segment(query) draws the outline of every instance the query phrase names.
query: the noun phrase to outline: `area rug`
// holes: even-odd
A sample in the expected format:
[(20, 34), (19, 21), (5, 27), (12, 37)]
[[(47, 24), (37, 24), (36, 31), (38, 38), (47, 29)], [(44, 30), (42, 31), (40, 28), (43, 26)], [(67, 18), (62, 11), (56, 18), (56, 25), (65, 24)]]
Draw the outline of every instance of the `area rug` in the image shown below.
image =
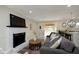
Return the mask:
[(31, 50), (27, 47), (24, 48), (17, 53), (24, 54), (40, 54), (40, 50)]

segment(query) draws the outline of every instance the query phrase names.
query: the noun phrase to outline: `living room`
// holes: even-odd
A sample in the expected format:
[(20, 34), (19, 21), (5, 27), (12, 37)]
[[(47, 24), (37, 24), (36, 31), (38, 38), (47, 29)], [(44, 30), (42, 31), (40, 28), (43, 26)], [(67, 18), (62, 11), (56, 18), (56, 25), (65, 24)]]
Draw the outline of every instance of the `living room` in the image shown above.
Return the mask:
[[(53, 33), (58, 35), (58, 34), (60, 30), (60, 33), (64, 38), (69, 39), (68, 41), (68, 43), (70, 39), (70, 41), (74, 43), (76, 47), (79, 47), (79, 42), (78, 38), (79, 32), (79, 23), (78, 19), (79, 15), (78, 16), (79, 5), (74, 5), (70, 6), (64, 5), (40, 5), (42, 6), (38, 5), (1, 5), (0, 8), (0, 20), (1, 18), (0, 23), (0, 53), (3, 54), (56, 54), (54, 53), (58, 54), (66, 54), (64, 53), (72, 54), (71, 51), (75, 48), (70, 44), (69, 44), (69, 48), (71, 45), (71, 47), (69, 50), (66, 46), (66, 52), (61, 51), (61, 48), (60, 51), (53, 48), (54, 49), (56, 50), (52, 50), (55, 52), (51, 52), (51, 50), (52, 48), (48, 47), (50, 48), (44, 47), (42, 50), (42, 46), (46, 43), (48, 42), (46, 41), (49, 35), (53, 32)], [(54, 42), (56, 43), (54, 45), (53, 43), (51, 47), (53, 46), (55, 47), (59, 47), (59, 43)], [(21, 36), (21, 39), (22, 37), (21, 41), (19, 40)], [(78, 51), (76, 50), (78, 52), (77, 54), (79, 53), (79, 49)], [(52, 37), (54, 38), (53, 35)], [(17, 39), (18, 41), (15, 40)], [(58, 39), (57, 41), (59, 42)], [(57, 52), (59, 51), (59, 53)], [(18, 35), (20, 36), (17, 36)], [(41, 53), (42, 52), (44, 53)]]

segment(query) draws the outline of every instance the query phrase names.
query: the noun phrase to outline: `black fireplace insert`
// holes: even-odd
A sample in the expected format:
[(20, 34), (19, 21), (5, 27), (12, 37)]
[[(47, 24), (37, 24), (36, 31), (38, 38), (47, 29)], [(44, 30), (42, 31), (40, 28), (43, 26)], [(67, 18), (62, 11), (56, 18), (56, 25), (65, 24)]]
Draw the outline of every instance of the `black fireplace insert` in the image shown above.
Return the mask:
[(14, 48), (19, 45), (25, 42), (25, 32), (21, 33), (19, 33), (13, 34), (13, 48)]

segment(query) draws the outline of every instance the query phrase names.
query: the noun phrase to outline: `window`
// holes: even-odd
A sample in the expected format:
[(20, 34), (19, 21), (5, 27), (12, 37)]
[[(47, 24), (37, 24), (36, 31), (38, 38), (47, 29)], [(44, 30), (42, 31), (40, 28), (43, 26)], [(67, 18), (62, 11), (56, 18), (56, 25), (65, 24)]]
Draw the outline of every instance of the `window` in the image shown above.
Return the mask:
[(56, 32), (56, 27), (54, 26), (45, 26), (44, 31), (44, 33), (45, 39), (48, 34), (49, 36), (51, 32)]

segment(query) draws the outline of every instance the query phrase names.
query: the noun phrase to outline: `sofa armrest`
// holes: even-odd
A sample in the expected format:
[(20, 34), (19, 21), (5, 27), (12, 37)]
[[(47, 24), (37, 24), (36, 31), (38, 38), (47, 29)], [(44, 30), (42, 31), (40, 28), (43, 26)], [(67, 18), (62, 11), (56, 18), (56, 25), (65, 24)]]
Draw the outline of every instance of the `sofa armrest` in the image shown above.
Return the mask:
[(74, 52), (73, 50), (73, 54), (79, 54), (79, 47), (75, 47)]
[(64, 50), (51, 48), (45, 47), (46, 48), (41, 48), (40, 51), (41, 54), (68, 54), (68, 52), (64, 51)]

